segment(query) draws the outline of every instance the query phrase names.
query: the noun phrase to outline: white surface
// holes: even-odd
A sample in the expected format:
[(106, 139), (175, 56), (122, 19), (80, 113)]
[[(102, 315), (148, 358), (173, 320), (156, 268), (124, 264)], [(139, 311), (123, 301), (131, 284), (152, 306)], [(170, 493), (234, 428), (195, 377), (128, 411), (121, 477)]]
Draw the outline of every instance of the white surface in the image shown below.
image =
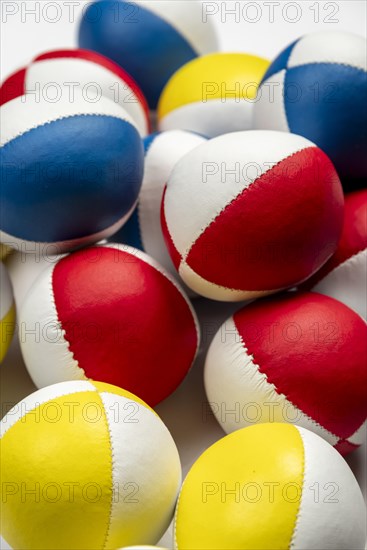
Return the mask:
[(133, 91), (124, 80), (108, 69), (97, 63), (82, 59), (68, 57), (70, 58), (56, 58), (36, 61), (30, 65), (26, 73), (25, 88), (31, 92), (39, 88), (49, 98), (58, 97), (64, 92), (69, 97), (70, 88), (62, 88), (66, 83), (79, 82), (77, 89), (84, 90), (85, 96), (93, 102), (98, 102), (101, 95), (117, 103), (129, 113), (134, 120), (141, 135), (145, 136), (148, 132), (148, 123), (144, 108)]
[[(291, 2), (297, 6), (285, 8), (286, 1), (268, 2), (260, 0), (253, 2), (227, 0), (207, 2), (205, 12), (215, 23), (220, 33), (221, 50), (241, 51), (273, 59), (286, 46), (305, 33), (320, 30), (346, 30), (365, 36), (367, 4), (362, 0), (343, 0), (334, 2), (307, 0)], [(201, 351), (193, 368), (186, 379), (174, 394), (157, 407), (157, 411), (170, 430), (179, 449), (184, 475), (199, 455), (209, 446), (225, 434), (211, 414), (205, 396), (202, 371), (205, 352), (210, 341), (224, 320), (238, 308), (241, 304), (221, 304), (200, 299), (194, 303), (199, 315), (203, 333)], [(49, 3), (29, 0), (14, 2), (4, 0), (0, 3), (2, 20), (0, 76), (2, 80), (15, 70), (25, 65), (36, 55), (47, 50), (76, 46), (77, 24), (84, 6), (89, 2), (81, 0), (70, 2), (60, 0)], [(0, 369), (1, 383), (1, 404), (3, 415), (12, 406), (35, 389), (25, 369), (21, 356), (18, 343), (14, 340), (12, 347)], [(365, 446), (350, 455), (347, 459), (365, 494), (366, 486), (366, 450)], [(18, 276), (18, 294), (24, 295), (23, 287), (29, 285), (27, 277)], [(172, 534), (170, 530), (160, 543), (172, 549)], [(36, 15), (26, 14), (31, 8), (36, 9)], [(2, 541), (1, 548), (5, 550), (10, 547)], [(232, 9), (236, 10), (232, 16), (228, 12)], [(46, 11), (44, 6), (53, 4)]]
[(179, 128), (196, 132), (211, 138), (227, 133), (252, 129), (254, 102), (249, 100), (241, 100), (230, 98), (224, 99), (209, 99), (205, 104), (202, 101), (189, 103), (176, 108), (165, 115), (159, 122), (159, 130), (165, 131)]
[(78, 115), (102, 115), (114, 117), (130, 123), (136, 128), (136, 124), (128, 113), (119, 105), (107, 98), (103, 97), (96, 103), (92, 103), (86, 100), (80, 92), (75, 91), (75, 96), (70, 98), (64, 93), (60, 100), (56, 104), (32, 95), (19, 97), (7, 102), (2, 108), (1, 140), (0, 145), (3, 146), (12, 140), (33, 129), (46, 124), (49, 122)]
[(17, 316), (19, 327), (19, 338), (23, 356), (34, 384), (39, 388), (70, 380), (87, 380), (84, 370), (80, 367), (71, 350), (65, 332), (59, 320), (54, 297), (52, 282), (55, 265), (43, 271), (28, 293)]
[(349, 65), (363, 70), (367, 70), (366, 45), (365, 40), (361, 37), (351, 33), (339, 32), (325, 32), (321, 31), (307, 36), (298, 42), (293, 49), (287, 65), (288, 68), (294, 67), (310, 63), (332, 62)]
[[(112, 448), (112, 468), (113, 486), (117, 488), (120, 498), (114, 498), (111, 505), (110, 524), (106, 545), (113, 548), (122, 541), (120, 533), (124, 532), (125, 523), (130, 526), (133, 536), (125, 537), (125, 544), (139, 543), (135, 538), (140, 529), (144, 539), (152, 543), (166, 531), (173, 513), (176, 499), (180, 488), (181, 478), (180, 460), (176, 446), (169, 432), (159, 418), (148, 408), (139, 403), (133, 411), (133, 417), (129, 422), (127, 415), (131, 415), (131, 399), (107, 392), (102, 392), (101, 397), (105, 410)], [(138, 489), (134, 504), (124, 496), (128, 484), (134, 484)], [(156, 481), (162, 479), (162, 484)]]
[(286, 114), (284, 100), (284, 85), (286, 73), (286, 70), (281, 70), (266, 80), (266, 85), (260, 87), (258, 97), (254, 107), (253, 117), (254, 127), (260, 129), (265, 128), (278, 131), (286, 132), (290, 131)]
[[(212, 22), (205, 26), (202, 17), (200, 0), (190, 0), (190, 11), (187, 10), (187, 0), (149, 0), (137, 0), (136, 4), (140, 4), (164, 19), (180, 32), (186, 39), (194, 50), (202, 55), (212, 52), (217, 46), (217, 42), (214, 24)], [(138, 11), (136, 16), (139, 17)]]
[[(303, 441), (305, 462), (302, 496), (296, 524), (293, 534), (291, 547), (300, 550), (313, 550), (364, 549), (366, 533), (364, 527), (365, 523), (366, 511), (361, 492), (353, 475), (338, 452), (333, 449), (322, 439), (302, 428), (298, 428)], [(319, 495), (315, 494), (315, 487), (320, 488)]]
[(145, 156), (145, 164), (144, 177), (138, 203), (138, 215), (141, 239), (145, 251), (152, 256), (166, 269), (177, 278), (177, 273), (165, 245), (160, 220), (160, 212), (163, 192), (164, 188), (175, 165), (183, 156), (197, 146), (205, 142), (205, 138), (195, 134), (179, 130), (174, 130), (157, 136), (150, 145)]
[(313, 290), (339, 300), (355, 311), (367, 321), (367, 287), (366, 283), (367, 277), (367, 250), (363, 250), (339, 265), (328, 274), (319, 282), (315, 286)]

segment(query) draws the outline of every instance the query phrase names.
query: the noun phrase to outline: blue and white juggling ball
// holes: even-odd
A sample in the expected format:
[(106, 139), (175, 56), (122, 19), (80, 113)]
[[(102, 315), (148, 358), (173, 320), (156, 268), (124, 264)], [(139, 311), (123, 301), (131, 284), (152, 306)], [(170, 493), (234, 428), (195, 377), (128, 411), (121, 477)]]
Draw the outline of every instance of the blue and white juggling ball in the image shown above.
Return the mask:
[(348, 32), (334, 31), (320, 31), (303, 36), (285, 49), (273, 62), (262, 80), (254, 110), (255, 128), (285, 131), (301, 135), (315, 143), (331, 158), (340, 176), (347, 179), (364, 179), (367, 175), (367, 157), (365, 153), (367, 146), (367, 110), (365, 105), (367, 92), (367, 44), (365, 38)]
[(122, 107), (109, 99), (102, 97), (95, 104), (87, 101), (76, 92), (73, 101), (64, 95), (56, 104), (32, 95), (21, 96), (6, 103), (1, 107), (1, 187), (0, 240), (16, 248), (29, 244), (54, 243), (59, 254), (109, 237), (125, 223), (135, 207), (143, 178), (144, 154), (142, 142), (134, 122)]
[(137, 206), (129, 220), (112, 239), (115, 242), (124, 243), (144, 251), (154, 258), (171, 273), (177, 276), (177, 271), (174, 266), (165, 244), (161, 227), (160, 215), (162, 199), (164, 188), (175, 165), (184, 155), (207, 140), (205, 137), (188, 131), (180, 130), (172, 130), (164, 132), (152, 134), (143, 139), (145, 154), (145, 166), (143, 182)]
[(128, 72), (136, 81), (145, 95), (151, 109), (155, 109), (161, 92), (170, 77), (176, 70), (189, 61), (201, 55), (218, 50), (218, 45), (214, 27), (211, 20), (204, 21), (202, 10), (202, 4), (197, 0), (184, 1), (170, 0), (137, 0), (133, 2), (125, 0), (98, 0), (89, 5), (83, 14), (79, 32), (79, 47), (96, 51), (112, 59)]

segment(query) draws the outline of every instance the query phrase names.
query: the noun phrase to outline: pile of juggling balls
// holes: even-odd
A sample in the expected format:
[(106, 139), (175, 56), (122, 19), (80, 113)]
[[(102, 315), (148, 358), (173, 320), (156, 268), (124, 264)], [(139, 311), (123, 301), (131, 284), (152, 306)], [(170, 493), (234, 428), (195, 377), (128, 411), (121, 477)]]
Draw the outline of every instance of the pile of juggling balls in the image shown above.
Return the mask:
[[(366, 267), (367, 263), (367, 92), (366, 39), (342, 31), (320, 31), (298, 38), (271, 62), (250, 53), (220, 53), (214, 24), (202, 20), (200, 2), (100, 0), (89, 4), (78, 27), (78, 49), (43, 52), (5, 81), (1, 88), (1, 361), (16, 330), (25, 364), (38, 390), (13, 407), (1, 421), (1, 534), (12, 548), (24, 550), (154, 548), (174, 518), (172, 547), (178, 550), (270, 549), (364, 549), (365, 507), (361, 491), (344, 457), (364, 442), (367, 405)], [(192, 367), (201, 344), (195, 301), (239, 302), (239, 309), (218, 329), (205, 358), (204, 379), (208, 402), (226, 434), (198, 458), (182, 485), (180, 459), (173, 437), (153, 408), (176, 390)], [(17, 255), (36, 251), (54, 260), (43, 262), (22, 300), (15, 300), (7, 266), (27, 271), (31, 262), (16, 262)]]

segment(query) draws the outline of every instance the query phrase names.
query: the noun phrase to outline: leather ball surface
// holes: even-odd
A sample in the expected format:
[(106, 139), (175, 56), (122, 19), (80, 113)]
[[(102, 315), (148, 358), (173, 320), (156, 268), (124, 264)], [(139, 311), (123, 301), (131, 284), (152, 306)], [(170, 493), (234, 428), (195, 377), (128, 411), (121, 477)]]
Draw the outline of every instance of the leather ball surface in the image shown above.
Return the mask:
[(204, 137), (190, 132), (178, 130), (164, 132), (159, 132), (148, 136), (144, 139), (145, 161), (143, 182), (137, 206), (128, 222), (111, 238), (115, 242), (121, 242), (143, 250), (155, 259), (172, 274), (178, 275), (167, 249), (162, 232), (160, 220), (161, 205), (164, 188), (175, 165), (185, 154), (206, 141)]
[(263, 424), (242, 429), (221, 439), (204, 452), (190, 470), (183, 484), (176, 509), (175, 522), (175, 550), (195, 550), (199, 548), (214, 550), (221, 548), (242, 550), (265, 549), (293, 550), (314, 549), (344, 550), (348, 548), (364, 549), (365, 539), (365, 515), (366, 509), (361, 491), (349, 466), (335, 449), (317, 435), (303, 428), (285, 424)]
[[(143, 93), (128, 73), (111, 60), (95, 52), (79, 49), (70, 49), (66, 50), (55, 50), (49, 51), (35, 57), (29, 65), (13, 74), (3, 83), (0, 92), (0, 105), (25, 93), (38, 93), (40, 97), (45, 97), (51, 102), (57, 102), (64, 94), (72, 101), (72, 90), (79, 90), (86, 100), (95, 103), (102, 97), (107, 97), (125, 109), (135, 122), (139, 132), (143, 136), (150, 132), (149, 109)], [(66, 83), (74, 83), (77, 85), (71, 87)]]
[(92, 2), (84, 12), (79, 31), (79, 47), (96, 51), (112, 59), (127, 71), (135, 79), (147, 98), (151, 108), (155, 110), (162, 89), (173, 73), (184, 64), (199, 56), (216, 50), (218, 46), (214, 27), (210, 20), (204, 22), (201, 3), (197, 0), (184, 1), (170, 0), (157, 1), (139, 0), (133, 3), (123, 0), (116, 2), (112, 0)]
[(329, 297), (315, 293), (297, 293), (291, 292), (281, 296), (262, 300), (240, 309), (221, 326), (209, 348), (205, 366), (205, 384), (208, 400), (217, 419), (227, 433), (251, 424), (267, 422), (291, 422), (311, 430), (324, 438), (344, 455), (355, 449), (365, 440), (364, 426), (367, 416), (367, 326), (364, 320), (347, 306)]
[(331, 158), (341, 178), (361, 179), (367, 177), (367, 158), (364, 152), (367, 147), (367, 136), (365, 130), (367, 123), (367, 112), (365, 108), (365, 99), (367, 92), (367, 77), (366, 38), (351, 33), (338, 31), (320, 31), (305, 35), (283, 50), (273, 62), (264, 77), (260, 87), (254, 111), (254, 124), (256, 129), (273, 129), (302, 135), (315, 143)]
[(4, 264), (0, 261), (0, 363), (2, 362), (10, 346), (14, 332), (15, 326), (15, 306), (12, 285), (8, 273)]
[(338, 299), (356, 311), (366, 320), (367, 316), (367, 288), (366, 284), (367, 278), (367, 189), (346, 194), (345, 199), (345, 208), (343, 230), (337, 249), (333, 255), (323, 267), (309, 280), (305, 282), (304, 287)]
[[(164, 533), (170, 523), (181, 481), (180, 459), (174, 442), (168, 430), (155, 412), (136, 396), (111, 385), (86, 381), (71, 381), (50, 386), (31, 394), (15, 406), (1, 422), (2, 444), (1, 459), (2, 484), (4, 491), (1, 527), (2, 535), (13, 548), (26, 548), (30, 550), (105, 548), (111, 550), (125, 545), (138, 544), (142, 539), (151, 544), (156, 543)], [(34, 491), (32, 498), (27, 491)]]
[(195, 357), (199, 339), (199, 331), (195, 314), (188, 300), (172, 277), (156, 262), (144, 253), (124, 245), (108, 244), (86, 249), (66, 256), (42, 272), (25, 299), (19, 317), (21, 326), (39, 328), (39, 337), (35, 338), (26, 333), (20, 335), (22, 353), (29, 372), (37, 388), (67, 380), (82, 379), (91, 379), (114, 384), (134, 393), (153, 406), (171, 394), (185, 377)]
[(2, 134), (1, 139), (1, 166), (2, 170), (0, 232), (2, 241), (19, 248), (26, 244), (52, 243), (57, 245), (59, 253), (99, 241), (113, 234), (124, 224), (134, 209), (142, 183), (144, 158), (143, 148), (140, 136), (133, 121), (121, 106), (104, 97), (96, 103), (89, 102), (76, 92), (72, 102), (64, 96), (56, 104), (28, 95), (16, 98), (4, 104), (1, 108)]
[(258, 86), (269, 65), (269, 61), (256, 56), (238, 53), (214, 53), (196, 59), (181, 67), (171, 78), (163, 90), (158, 107), (158, 123), (161, 130), (183, 129), (197, 132), (212, 137), (232, 132), (253, 129), (253, 108)]
[(162, 204), (162, 229), (171, 257), (182, 279), (192, 290), (206, 297), (226, 301), (238, 301), (272, 293), (295, 285), (315, 273), (335, 251), (342, 229), (344, 200), (340, 181), (334, 167), (328, 157), (311, 142), (300, 136), (280, 132), (264, 131), (248, 131), (231, 133), (212, 139), (185, 155), (176, 165), (168, 181)]

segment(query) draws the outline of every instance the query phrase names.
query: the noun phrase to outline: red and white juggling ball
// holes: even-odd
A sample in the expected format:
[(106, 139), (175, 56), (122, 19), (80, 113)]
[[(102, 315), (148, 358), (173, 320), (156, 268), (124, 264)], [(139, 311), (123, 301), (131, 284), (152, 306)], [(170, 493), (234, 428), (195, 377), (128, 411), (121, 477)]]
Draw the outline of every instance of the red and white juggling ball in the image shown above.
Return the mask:
[(46, 52), (34, 58), (28, 66), (11, 75), (3, 84), (1, 88), (1, 104), (27, 92), (47, 99), (52, 103), (57, 103), (61, 95), (66, 94), (72, 98), (73, 90), (78, 90), (92, 103), (97, 103), (102, 96), (110, 99), (124, 108), (134, 120), (141, 135), (146, 135), (150, 130), (149, 110), (146, 100), (141, 90), (131, 76), (114, 62), (103, 55), (91, 51), (79, 49), (71, 49), (69, 50), (58, 50)]
[(162, 227), (167, 246), (176, 267), (185, 283), (197, 293), (210, 298), (226, 301), (237, 301), (259, 297), (293, 286), (308, 278), (320, 268), (335, 251), (342, 230), (344, 200), (340, 180), (329, 158), (314, 144), (301, 136), (269, 131), (250, 131), (229, 134), (212, 139), (190, 152), (177, 163), (168, 182), (162, 205)]
[(205, 383), (208, 400), (217, 419), (227, 433), (254, 423), (273, 422), (294, 423), (313, 431), (333, 445), (343, 454), (352, 451), (364, 441), (364, 426), (367, 415), (367, 326), (365, 321), (351, 309), (335, 299), (313, 292), (290, 292), (281, 296), (264, 299), (241, 309), (222, 325), (210, 346), (205, 365)]
[[(87, 379), (110, 383), (134, 393), (153, 406), (171, 394), (184, 378), (192, 364), (198, 347), (199, 331), (195, 314), (189, 302), (174, 279), (154, 260), (141, 251), (123, 245), (107, 244), (86, 249), (64, 257), (41, 274), (29, 292), (20, 311), (21, 347), (26, 366), (35, 384), (39, 387), (68, 380)], [(38, 330), (38, 334), (29, 334), (33, 330)]]
[(367, 288), (366, 284), (367, 276), (367, 189), (346, 194), (345, 201), (344, 224), (341, 238), (335, 253), (329, 260), (304, 286), (337, 299), (341, 301), (359, 313), (363, 318), (367, 320)]

